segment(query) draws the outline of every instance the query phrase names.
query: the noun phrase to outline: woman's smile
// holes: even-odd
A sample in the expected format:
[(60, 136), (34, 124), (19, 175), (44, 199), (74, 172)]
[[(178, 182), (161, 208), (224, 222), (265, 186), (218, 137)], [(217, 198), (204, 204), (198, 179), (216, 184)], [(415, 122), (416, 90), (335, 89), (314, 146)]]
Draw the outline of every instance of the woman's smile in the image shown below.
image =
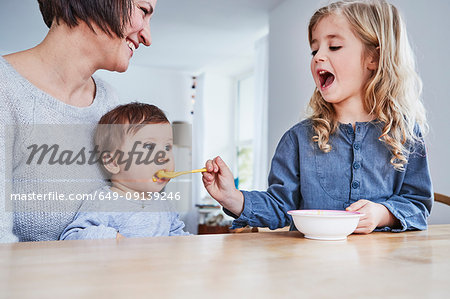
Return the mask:
[(128, 38), (126, 38), (126, 43), (128, 47), (131, 51), (131, 55), (133, 55), (134, 51), (139, 47), (139, 44), (135, 42)]

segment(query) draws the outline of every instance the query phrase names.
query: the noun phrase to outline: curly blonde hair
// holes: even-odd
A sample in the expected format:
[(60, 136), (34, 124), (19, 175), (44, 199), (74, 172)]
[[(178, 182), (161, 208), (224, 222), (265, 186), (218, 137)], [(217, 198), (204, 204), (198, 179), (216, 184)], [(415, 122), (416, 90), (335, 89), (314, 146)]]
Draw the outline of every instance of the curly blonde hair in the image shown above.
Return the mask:
[[(378, 140), (386, 143), (392, 152), (391, 164), (398, 170), (403, 170), (408, 161), (409, 150), (408, 144), (421, 140), (420, 134), (426, 132), (427, 126), (424, 106), (421, 100), (422, 82), (416, 71), (414, 55), (408, 40), (405, 26), (396, 7), (383, 0), (341, 1), (330, 4), (317, 10), (311, 18), (308, 29), (310, 45), (312, 40), (312, 32), (320, 21), (325, 17), (331, 15), (337, 15), (344, 16), (350, 25), (354, 33), (364, 44), (365, 54), (376, 55), (378, 59), (378, 67), (366, 83), (363, 103), (365, 110), (382, 124), (382, 133)], [(329, 152), (332, 148), (329, 142), (330, 137), (338, 128), (335, 111), (332, 105), (324, 100), (317, 87), (310, 100), (309, 105), (312, 111), (310, 116), (315, 134), (313, 140), (323, 152)], [(421, 132), (414, 129), (417, 124)]]

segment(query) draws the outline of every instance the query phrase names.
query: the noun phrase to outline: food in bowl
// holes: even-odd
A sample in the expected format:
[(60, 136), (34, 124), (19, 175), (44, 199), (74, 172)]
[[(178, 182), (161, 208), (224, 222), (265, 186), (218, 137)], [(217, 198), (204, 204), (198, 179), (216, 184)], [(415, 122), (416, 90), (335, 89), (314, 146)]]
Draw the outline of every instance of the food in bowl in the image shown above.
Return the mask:
[(347, 236), (354, 232), (358, 224), (360, 217), (364, 215), (364, 214), (357, 212), (334, 210), (292, 210), (287, 213), (292, 216), (295, 225), (298, 230), (303, 233), (306, 238), (321, 240), (345, 240)]

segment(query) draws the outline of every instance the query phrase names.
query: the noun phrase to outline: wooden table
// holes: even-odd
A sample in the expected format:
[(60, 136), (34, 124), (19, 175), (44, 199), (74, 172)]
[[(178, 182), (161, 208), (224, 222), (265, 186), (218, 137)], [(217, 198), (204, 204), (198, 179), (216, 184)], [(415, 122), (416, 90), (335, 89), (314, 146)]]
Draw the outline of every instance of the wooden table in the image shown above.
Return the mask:
[(450, 298), (450, 225), (435, 225), (424, 231), (397, 233), (373, 233), (369, 235), (351, 235), (347, 241), (316, 241), (303, 238), (299, 232), (275, 232), (133, 239), (23, 243), (0, 245), (0, 297), (10, 298), (23, 297), (58, 298), (77, 297), (94, 298), (121, 297), (134, 298), (138, 297), (219, 298), (313, 297), (351, 298), (371, 297)]

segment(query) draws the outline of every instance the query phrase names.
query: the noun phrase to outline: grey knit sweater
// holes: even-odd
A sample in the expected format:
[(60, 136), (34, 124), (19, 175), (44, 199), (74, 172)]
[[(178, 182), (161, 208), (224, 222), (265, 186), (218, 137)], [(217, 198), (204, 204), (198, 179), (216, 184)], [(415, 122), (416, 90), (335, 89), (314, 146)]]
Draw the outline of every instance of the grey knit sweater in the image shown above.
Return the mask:
[[(0, 242), (58, 240), (61, 233), (72, 220), (82, 202), (75, 197), (93, 191), (105, 185), (103, 175), (97, 163), (88, 163), (89, 152), (92, 148), (92, 138), (95, 125), (101, 116), (119, 103), (115, 93), (109, 85), (95, 76), (96, 93), (93, 103), (88, 107), (81, 108), (65, 104), (39, 89), (18, 73), (4, 58), (0, 56)], [(33, 144), (37, 148), (45, 145), (54, 150), (42, 156), (43, 151), (32, 154)], [(73, 152), (72, 157), (69, 151)]]

